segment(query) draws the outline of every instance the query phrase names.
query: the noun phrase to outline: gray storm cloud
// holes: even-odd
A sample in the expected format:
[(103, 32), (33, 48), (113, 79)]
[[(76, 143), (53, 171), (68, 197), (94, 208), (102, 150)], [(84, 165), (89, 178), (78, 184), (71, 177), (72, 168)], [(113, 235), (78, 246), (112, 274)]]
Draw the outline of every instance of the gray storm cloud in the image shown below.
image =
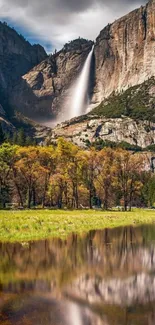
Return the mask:
[(95, 39), (101, 29), (108, 23), (140, 5), (147, 2), (144, 0), (104, 0), (40, 0), (0, 0), (0, 18), (5, 18), (19, 24), (26, 29), (28, 33), (51, 44), (51, 47), (61, 47), (66, 42), (79, 36), (91, 39)]

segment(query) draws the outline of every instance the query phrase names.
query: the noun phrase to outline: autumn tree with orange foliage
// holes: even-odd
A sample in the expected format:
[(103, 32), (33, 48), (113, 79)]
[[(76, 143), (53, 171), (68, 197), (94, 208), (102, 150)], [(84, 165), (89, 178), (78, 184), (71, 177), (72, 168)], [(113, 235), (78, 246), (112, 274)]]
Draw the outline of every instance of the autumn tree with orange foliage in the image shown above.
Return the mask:
[(8, 144), (3, 144), (0, 148), (0, 199), (1, 207), (5, 207), (6, 203), (15, 202), (20, 206), (29, 208), (34, 207), (50, 207), (76, 209), (84, 207), (93, 208), (97, 203), (93, 202), (101, 202), (102, 208), (106, 210), (122, 203), (124, 210), (131, 209), (133, 203), (136, 205), (143, 192), (145, 192), (145, 201), (150, 200), (147, 196), (145, 189), (146, 185), (144, 180), (148, 180), (148, 185), (150, 177), (154, 179), (150, 172), (145, 170), (142, 155), (119, 149), (114, 149), (107, 148), (97, 152), (93, 147), (88, 150), (84, 150), (72, 143), (60, 138), (55, 146), (49, 146), (45, 147), (37, 146), (22, 147), (18, 146), (12, 146)]

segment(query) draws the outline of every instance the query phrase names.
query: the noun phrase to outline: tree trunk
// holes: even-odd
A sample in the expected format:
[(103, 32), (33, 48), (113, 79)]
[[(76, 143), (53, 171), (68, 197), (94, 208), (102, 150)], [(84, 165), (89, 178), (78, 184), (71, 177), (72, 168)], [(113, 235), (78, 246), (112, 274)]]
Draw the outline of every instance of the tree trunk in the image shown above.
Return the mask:
[(46, 207), (45, 206), (46, 196), (47, 189), (48, 187), (48, 183), (50, 176), (49, 174), (49, 176), (47, 175), (46, 174), (44, 189), (42, 201), (42, 208)]
[(25, 206), (24, 205), (22, 195), (19, 187), (17, 183), (15, 183), (15, 184), (19, 198), (21, 207)]
[(128, 202), (126, 198), (124, 198), (124, 211), (127, 211), (128, 203)]
[(27, 206), (29, 210), (31, 206), (31, 204), (32, 192), (30, 188), (28, 190), (28, 205)]
[(36, 195), (35, 188), (34, 186), (32, 191), (33, 193), (33, 205), (35, 208), (36, 204)]
[(92, 192), (90, 187), (89, 194), (89, 206), (91, 210), (92, 208)]
[(76, 207), (78, 210), (79, 205), (78, 198), (78, 189), (76, 184), (75, 189), (75, 199)]

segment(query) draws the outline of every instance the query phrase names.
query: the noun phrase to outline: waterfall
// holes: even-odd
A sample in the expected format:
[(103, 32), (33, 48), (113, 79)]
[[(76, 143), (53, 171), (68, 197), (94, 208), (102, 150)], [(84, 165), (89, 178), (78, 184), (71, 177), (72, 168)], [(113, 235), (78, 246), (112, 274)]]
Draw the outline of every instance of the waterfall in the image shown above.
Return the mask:
[(70, 103), (69, 107), (68, 118), (70, 119), (78, 116), (85, 113), (88, 105), (89, 104), (88, 100), (89, 101), (88, 95), (89, 85), (90, 71), (92, 59), (94, 49), (94, 45), (92, 48), (92, 49), (88, 55), (83, 68), (79, 77), (78, 78), (73, 90), (71, 103)]

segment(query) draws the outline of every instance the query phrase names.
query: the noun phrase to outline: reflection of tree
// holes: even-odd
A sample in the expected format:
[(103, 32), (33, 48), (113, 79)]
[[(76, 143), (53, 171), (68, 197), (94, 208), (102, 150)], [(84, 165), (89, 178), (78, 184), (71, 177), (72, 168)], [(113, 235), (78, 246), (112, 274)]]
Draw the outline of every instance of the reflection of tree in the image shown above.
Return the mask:
[[(150, 320), (148, 325), (153, 325), (154, 315), (152, 310), (150, 310), (152, 304), (154, 284), (155, 280), (153, 276), (149, 275), (149, 272), (155, 270), (155, 246), (152, 241), (155, 237), (155, 227), (144, 226), (139, 228), (132, 227), (112, 229), (113, 230), (106, 229), (102, 231), (91, 231), (90, 233), (80, 236), (74, 234), (64, 241), (57, 239), (34, 242), (27, 244), (0, 244), (0, 290), (2, 298), (4, 292), (8, 294), (26, 294), (30, 293), (34, 295), (42, 293), (55, 297), (63, 297), (64, 293), (73, 298), (79, 299), (83, 298), (86, 305), (100, 315), (100, 309), (103, 309), (108, 321), (99, 323), (112, 325), (125, 324), (143, 325), (143, 321), (138, 321), (139, 310), (133, 315), (133, 308), (137, 308), (137, 304), (138, 298), (145, 308), (145, 303), (151, 301), (146, 312)], [(137, 299), (133, 307), (131, 303), (122, 307), (123, 302), (130, 298), (121, 298), (126, 289)], [(98, 306), (96, 311), (94, 305), (90, 304), (90, 300), (95, 302)], [(145, 293), (138, 295), (138, 287)], [(114, 312), (110, 311), (109, 302), (111, 302)], [(120, 310), (120, 316), (118, 317), (118, 310)], [(144, 274), (144, 279), (139, 277)], [(111, 314), (116, 315), (113, 319)], [(143, 288), (140, 284), (144, 282)], [(120, 300), (120, 305), (118, 308), (119, 298)], [(101, 315), (102, 320), (103, 313)]]
[[(126, 268), (128, 268), (128, 264), (131, 263), (131, 258), (128, 258), (128, 251), (132, 255), (133, 260), (134, 258), (135, 253), (136, 255), (136, 250), (135, 245), (137, 241), (136, 238), (136, 232), (134, 227), (130, 227), (128, 228), (124, 228), (122, 232), (122, 237), (121, 244), (119, 248), (120, 249), (118, 263), (118, 267), (126, 266)], [(135, 239), (135, 244), (134, 242)]]
[[(54, 277), (58, 287), (68, 283), (75, 277), (83, 273), (89, 273), (90, 275), (97, 274), (105, 277), (125, 275), (144, 270), (148, 268), (144, 260), (144, 251), (149, 267), (154, 267), (155, 263), (154, 256), (154, 247), (147, 244), (144, 247), (144, 239), (145, 235), (143, 226), (142, 228), (127, 227), (129, 228), (120, 228), (111, 230), (107, 229), (103, 231), (91, 231), (90, 233), (80, 237), (74, 234), (64, 241), (57, 239), (43, 241), (31, 243), (25, 246), (18, 243), (16, 244), (0, 244), (0, 278), (2, 283), (9, 281), (10, 278), (21, 280), (37, 280), (52, 281)], [(145, 231), (148, 235), (148, 230)]]

